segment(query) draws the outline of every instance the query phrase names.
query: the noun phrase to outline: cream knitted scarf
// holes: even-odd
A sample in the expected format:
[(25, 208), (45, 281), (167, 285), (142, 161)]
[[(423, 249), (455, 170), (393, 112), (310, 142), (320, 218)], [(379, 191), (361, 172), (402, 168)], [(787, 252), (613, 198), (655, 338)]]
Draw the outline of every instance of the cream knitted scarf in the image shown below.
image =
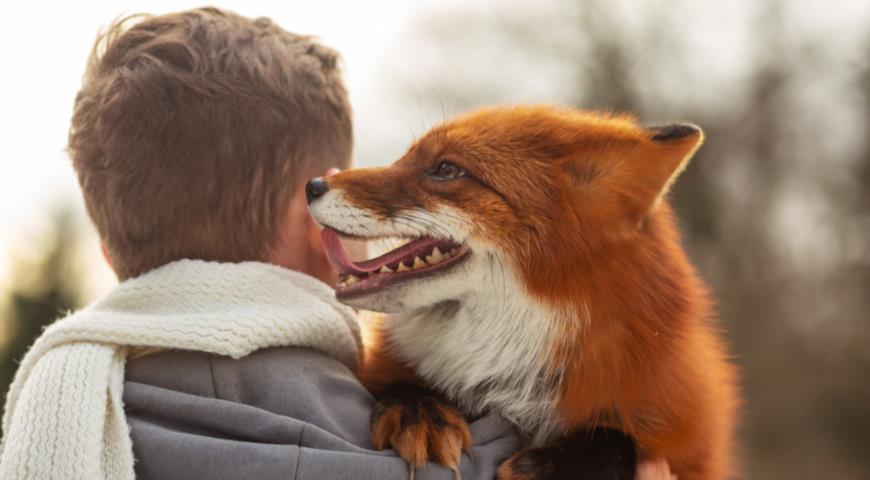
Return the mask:
[(130, 352), (151, 347), (200, 351), (237, 358), (243, 357), (258, 349), (273, 346), (305, 346), (333, 355), (354, 370), (361, 360), (362, 350), (358, 326), (352, 311), (334, 300), (333, 291), (321, 282), (300, 273), (261, 263), (226, 264), (187, 260), (176, 262), (122, 283), (88, 307), (50, 325), (22, 361), (9, 392), (3, 418), (4, 435), (0, 460), (0, 479), (134, 479), (132, 446), (122, 403), (125, 360)]

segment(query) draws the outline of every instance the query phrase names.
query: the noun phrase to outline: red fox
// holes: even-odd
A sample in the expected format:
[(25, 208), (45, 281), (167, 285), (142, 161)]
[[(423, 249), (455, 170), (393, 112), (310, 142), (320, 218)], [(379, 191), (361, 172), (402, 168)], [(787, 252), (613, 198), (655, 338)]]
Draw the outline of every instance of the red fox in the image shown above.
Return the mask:
[[(373, 416), (373, 442), (378, 448), (395, 447), (413, 466), (432, 459), (454, 468), (469, 439), (464, 420), (449, 406), (452, 402), (470, 416), (493, 410), (513, 422), (529, 444), (499, 468), (499, 479), (600, 478), (589, 465), (601, 460), (583, 451), (597, 432), (621, 432), (632, 440), (639, 456), (664, 457), (679, 480), (725, 479), (733, 470), (731, 443), (738, 401), (735, 368), (728, 363), (724, 346), (714, 326), (709, 292), (684, 253), (666, 193), (704, 139), (701, 129), (688, 123), (646, 128), (629, 115), (595, 113), (549, 106), (486, 108), (439, 125), (417, 140), (403, 157), (389, 167), (350, 170), (307, 184), (310, 213), (324, 228), (324, 249), (341, 274), (336, 297), (354, 307), (392, 314), (384, 317), (360, 378), (378, 392), (395, 382), (418, 380), (447, 397), (429, 415), (425, 428), (399, 421), (401, 402), (386, 402)], [(409, 242), (375, 259), (350, 262), (338, 241), (342, 237), (402, 237)], [(631, 478), (634, 460), (613, 459), (631, 464), (621, 478)]]

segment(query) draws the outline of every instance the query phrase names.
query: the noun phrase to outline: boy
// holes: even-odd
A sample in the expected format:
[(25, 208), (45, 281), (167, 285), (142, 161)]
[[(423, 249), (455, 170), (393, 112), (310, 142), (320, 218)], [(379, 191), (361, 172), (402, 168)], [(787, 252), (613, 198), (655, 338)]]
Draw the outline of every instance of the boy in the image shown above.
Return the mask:
[[(329, 287), (334, 275), (320, 247), (319, 232), (307, 214), (303, 183), (333, 167), (349, 167), (352, 143), (351, 113), (334, 52), (308, 38), (286, 32), (265, 18), (249, 19), (211, 7), (167, 15), (119, 21), (97, 42), (75, 103), (68, 146), (89, 214), (100, 234), (105, 255), (122, 283), (92, 305), (50, 326), (24, 359), (9, 394), (5, 415), (0, 478), (275, 478), (323, 479), (406, 478), (407, 468), (401, 459), (370, 447), (368, 423), (373, 400), (352, 375), (363, 353), (353, 312), (336, 302)], [(492, 417), (474, 423), (476, 462), (463, 462), (465, 478), (488, 478), (518, 444), (507, 426)], [(424, 478), (451, 478), (448, 470), (432, 467), (418, 473)]]

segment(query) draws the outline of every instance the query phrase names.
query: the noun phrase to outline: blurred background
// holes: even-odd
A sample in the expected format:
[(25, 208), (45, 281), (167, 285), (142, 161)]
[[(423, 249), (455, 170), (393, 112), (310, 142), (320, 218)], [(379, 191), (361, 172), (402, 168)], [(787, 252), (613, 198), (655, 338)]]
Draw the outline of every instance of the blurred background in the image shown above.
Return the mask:
[[(444, 118), (483, 104), (545, 102), (595, 109), (629, 111), (648, 121), (688, 120), (703, 126), (708, 140), (672, 192), (690, 255), (716, 293), (721, 325), (741, 370), (745, 404), (740, 430), (743, 477), (750, 479), (870, 479), (870, 78), (870, 1), (738, 0), (729, 2), (618, 0), (457, 1), (394, 2), (377, 0), (364, 2), (227, 1), (216, 5), (250, 16), (268, 15), (291, 32), (316, 34), (343, 53), (347, 81), (355, 111), (357, 165), (386, 164), (397, 158), (415, 137)], [(84, 304), (113, 284), (114, 279), (101, 259), (96, 236), (86, 217), (65, 147), (69, 119), (87, 55), (99, 28), (123, 13), (164, 13), (200, 5), (192, 2), (95, 1), (49, 4), (19, 2), (5, 6), (0, 51), (4, 64), (0, 87), (0, 390), (5, 391), (21, 356), (43, 325)]]

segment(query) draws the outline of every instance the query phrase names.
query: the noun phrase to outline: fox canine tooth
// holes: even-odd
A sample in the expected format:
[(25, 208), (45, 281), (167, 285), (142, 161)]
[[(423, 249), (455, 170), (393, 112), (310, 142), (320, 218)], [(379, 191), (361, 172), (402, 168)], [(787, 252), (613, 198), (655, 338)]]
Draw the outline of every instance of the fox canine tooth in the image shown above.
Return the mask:
[(359, 281), (360, 279), (357, 277), (353, 275), (349, 275), (349, 276), (346, 281), (346, 284), (351, 285)]
[(389, 266), (384, 265), (377, 271), (380, 273), (391, 273), (394, 271), (388, 267)]
[(417, 269), (422, 268), (428, 266), (426, 262), (421, 259), (420, 257), (415, 257), (413, 265), (413, 268)]
[(396, 270), (398, 272), (403, 272), (411, 270), (411, 269), (401, 262), (400, 261)]
[[(444, 257), (442, 253), (438, 248), (437, 245), (433, 250), (431, 256), (426, 258), (427, 261), (430, 261), (430, 263), (436, 263), (441, 261)], [(431, 257), (431, 262), (430, 260)]]

